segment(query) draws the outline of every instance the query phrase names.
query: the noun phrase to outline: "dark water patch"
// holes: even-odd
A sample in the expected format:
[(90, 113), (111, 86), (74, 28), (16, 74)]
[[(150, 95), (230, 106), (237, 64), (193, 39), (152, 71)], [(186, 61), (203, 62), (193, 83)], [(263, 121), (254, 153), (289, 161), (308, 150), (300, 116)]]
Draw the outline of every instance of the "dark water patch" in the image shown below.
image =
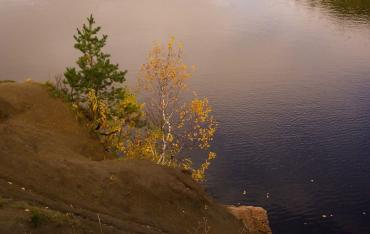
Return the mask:
[(329, 13), (333, 14), (333, 15), (342, 19), (349, 20), (359, 23), (370, 23), (370, 1), (366, 0), (308, 0), (309, 4), (313, 7), (321, 7), (327, 9)]

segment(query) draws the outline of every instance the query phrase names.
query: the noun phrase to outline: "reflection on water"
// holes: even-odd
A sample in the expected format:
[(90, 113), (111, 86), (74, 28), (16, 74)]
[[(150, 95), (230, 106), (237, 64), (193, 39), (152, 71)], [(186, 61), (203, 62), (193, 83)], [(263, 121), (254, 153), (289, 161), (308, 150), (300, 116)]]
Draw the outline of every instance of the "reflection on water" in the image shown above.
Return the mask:
[(219, 156), (211, 167), (206, 187), (211, 194), (224, 203), (260, 205), (268, 209), (274, 233), (370, 233), (369, 215), (370, 209), (370, 24), (367, 20), (368, 1), (332, 0), (165, 0), (78, 0), (0, 0), (0, 75), (1, 79), (11, 79), (22, 80), (29, 77), (39, 80), (46, 80), (51, 75), (61, 72), (75, 60), (77, 55), (73, 48), (73, 34), (86, 16), (93, 12), (99, 24), (103, 25), (103, 31), (109, 35), (107, 52), (112, 54), (112, 59), (129, 71), (129, 83), (133, 82), (137, 71), (153, 41), (166, 39), (170, 35), (174, 35), (185, 43), (186, 60), (198, 67), (191, 84), (199, 94), (209, 96), (220, 124), (215, 147)]
[(341, 18), (352, 20), (359, 22), (364, 21), (369, 21), (370, 19), (370, 1), (366, 0), (309, 0), (309, 3), (314, 7), (324, 7), (330, 10), (330, 12)]

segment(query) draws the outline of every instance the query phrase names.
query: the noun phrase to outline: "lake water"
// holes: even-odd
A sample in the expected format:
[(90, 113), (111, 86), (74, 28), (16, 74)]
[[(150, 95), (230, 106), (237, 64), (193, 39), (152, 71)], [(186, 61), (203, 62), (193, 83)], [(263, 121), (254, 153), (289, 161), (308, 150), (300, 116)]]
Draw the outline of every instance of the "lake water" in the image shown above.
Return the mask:
[(72, 65), (79, 54), (73, 49), (73, 35), (76, 29), (92, 11), (109, 38), (107, 50), (121, 67), (129, 70), (128, 83), (133, 84), (137, 72), (153, 42), (173, 35), (185, 43), (186, 61), (197, 66), (191, 85), (201, 95), (209, 96), (220, 126), (215, 145), (218, 157), (209, 171), (206, 188), (217, 200), (229, 204), (245, 204), (262, 206), (268, 210), (273, 233), (370, 233), (370, 2), (366, 0), (157, 0), (63, 0), (0, 0), (0, 79), (24, 80), (28, 78), (44, 81), (63, 71), (66, 66)]

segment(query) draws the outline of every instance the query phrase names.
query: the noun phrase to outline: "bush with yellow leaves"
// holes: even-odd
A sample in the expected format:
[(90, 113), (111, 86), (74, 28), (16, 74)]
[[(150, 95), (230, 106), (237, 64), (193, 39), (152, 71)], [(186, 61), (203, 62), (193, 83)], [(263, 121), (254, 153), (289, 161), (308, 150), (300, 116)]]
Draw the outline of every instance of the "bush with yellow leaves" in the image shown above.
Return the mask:
[(127, 91), (125, 93), (125, 97), (116, 101), (114, 106), (109, 106), (107, 102), (103, 99), (99, 99), (96, 94), (95, 90), (89, 89), (87, 96), (87, 114), (89, 121), (89, 127), (97, 133), (101, 141), (105, 146), (106, 149), (117, 154), (123, 153), (131, 146), (132, 134), (138, 128), (141, 126), (142, 116), (143, 112), (141, 111), (142, 107), (136, 100), (135, 96)]

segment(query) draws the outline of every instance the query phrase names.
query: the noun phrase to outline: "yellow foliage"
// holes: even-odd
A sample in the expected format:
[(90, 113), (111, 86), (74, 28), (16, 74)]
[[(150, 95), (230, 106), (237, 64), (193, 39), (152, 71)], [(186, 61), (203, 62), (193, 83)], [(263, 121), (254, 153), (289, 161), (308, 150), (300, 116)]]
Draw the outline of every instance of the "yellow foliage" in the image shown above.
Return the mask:
[(113, 152), (120, 153), (127, 151), (127, 148), (130, 148), (132, 144), (131, 135), (132, 131), (135, 131), (138, 122), (142, 116), (141, 105), (138, 104), (134, 95), (128, 93), (125, 97), (117, 102), (116, 106), (109, 108), (108, 104), (105, 101), (98, 98), (94, 90), (89, 90), (87, 97), (88, 109), (91, 120), (90, 127), (96, 131), (100, 137), (101, 141), (105, 146), (108, 149)]
[[(216, 154), (209, 150), (217, 128), (217, 123), (212, 114), (212, 109), (207, 98), (200, 98), (196, 96), (189, 102), (181, 102), (183, 93), (187, 90), (186, 80), (192, 76), (188, 66), (182, 62), (183, 45), (176, 45), (175, 38), (171, 37), (166, 46), (156, 44), (149, 53), (148, 62), (142, 66), (139, 78), (139, 85), (145, 99), (145, 106), (138, 103), (134, 95), (127, 92), (124, 98), (115, 102), (111, 107), (105, 100), (99, 99), (94, 90), (89, 90), (87, 97), (88, 110), (91, 121), (90, 127), (99, 135), (102, 142), (110, 151), (122, 155), (127, 159), (137, 158), (150, 160), (164, 166), (181, 168), (191, 171), (194, 180), (201, 181), (205, 180), (205, 174)], [(206, 158), (196, 169), (189, 155), (192, 150), (205, 152)], [(145, 117), (147, 124), (144, 128), (139, 128), (138, 123)]]
[(95, 126), (104, 127), (102, 128), (107, 127), (107, 120), (109, 113), (108, 105), (102, 100), (99, 100), (94, 90), (90, 89), (88, 92), (87, 96), (89, 109), (89, 112), (91, 115), (92, 124)]
[[(187, 89), (186, 81), (191, 77), (191, 72), (186, 64), (182, 61), (183, 53), (183, 44), (176, 45), (175, 37), (171, 37), (168, 41), (166, 46), (155, 44), (149, 54), (147, 63), (142, 65), (141, 72), (138, 78), (139, 87), (146, 99), (144, 111), (146, 112), (152, 127), (160, 132), (151, 145), (156, 147), (155, 151), (148, 150), (147, 152), (152, 154), (152, 160), (159, 164), (163, 165), (179, 167), (192, 171), (194, 179), (200, 181), (204, 179), (204, 175), (215, 155), (213, 152), (209, 152), (210, 144), (216, 132), (217, 124), (212, 114), (212, 109), (207, 98), (203, 99), (196, 97), (190, 102), (181, 102), (184, 93)], [(201, 150), (207, 152), (207, 159), (200, 165), (198, 169), (194, 169), (194, 166), (190, 158), (184, 154), (188, 154), (190, 150)]]
[(206, 171), (209, 167), (211, 163), (211, 161), (215, 159), (216, 157), (216, 153), (212, 152), (209, 152), (208, 157), (205, 161), (205, 162), (202, 163), (198, 169), (194, 170), (192, 170), (192, 176), (194, 180), (199, 181), (204, 181), (205, 179), (205, 173)]

